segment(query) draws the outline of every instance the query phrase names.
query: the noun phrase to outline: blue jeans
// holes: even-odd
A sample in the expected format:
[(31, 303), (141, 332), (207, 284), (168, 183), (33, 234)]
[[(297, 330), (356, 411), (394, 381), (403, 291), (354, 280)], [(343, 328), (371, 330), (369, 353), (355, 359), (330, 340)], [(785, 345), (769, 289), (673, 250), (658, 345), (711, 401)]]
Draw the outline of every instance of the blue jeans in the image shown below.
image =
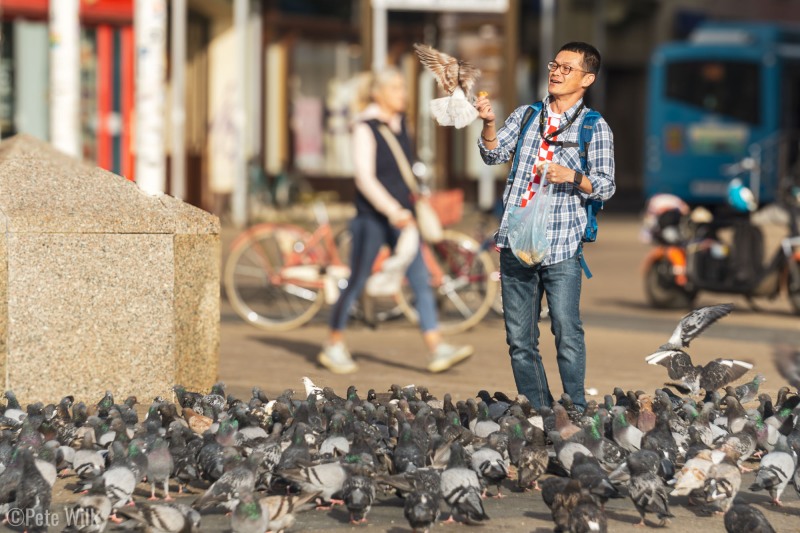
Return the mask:
[(569, 259), (552, 265), (531, 267), (522, 265), (508, 248), (502, 248), (500, 254), (501, 286), (506, 334), (512, 369), (518, 392), (525, 395), (534, 407), (551, 406), (553, 401), (539, 350), (539, 319), (542, 297), (546, 295), (551, 321), (551, 330), (555, 338), (558, 366), (564, 392), (569, 394), (576, 406), (585, 407), (586, 403), (584, 389), (586, 355), (583, 326), (580, 317), (580, 299), (582, 276), (582, 269), (577, 255)]
[[(349, 227), (352, 237), (351, 258), (350, 258), (351, 274), (347, 286), (341, 293), (333, 308), (330, 320), (330, 328), (336, 331), (344, 330), (351, 307), (362, 292), (372, 271), (373, 265), (381, 247), (385, 244), (394, 250), (401, 231), (390, 225), (387, 220), (368, 215), (359, 215), (352, 220)], [(430, 275), (419, 251), (407, 270), (406, 276), (415, 295), (416, 307), (419, 317), (420, 328), (423, 333), (438, 329), (435, 298), (430, 282)]]

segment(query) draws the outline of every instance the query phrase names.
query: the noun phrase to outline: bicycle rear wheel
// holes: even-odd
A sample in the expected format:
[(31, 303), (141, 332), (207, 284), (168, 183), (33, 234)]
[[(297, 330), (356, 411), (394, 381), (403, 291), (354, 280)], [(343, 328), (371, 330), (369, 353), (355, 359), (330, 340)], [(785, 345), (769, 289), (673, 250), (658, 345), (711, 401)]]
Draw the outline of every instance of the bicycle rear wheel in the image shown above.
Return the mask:
[(243, 233), (234, 243), (224, 269), (224, 285), (228, 299), (236, 313), (248, 323), (268, 331), (286, 331), (307, 323), (319, 310), (323, 303), (321, 267), (316, 258), (304, 248), (310, 234), (299, 227), (283, 224), (262, 224)]
[[(435, 244), (428, 244), (432, 256), (442, 273), (442, 281), (434, 286), (436, 296), (439, 326), (442, 333), (451, 334), (464, 331), (472, 327), (485, 317), (495, 299), (498, 287), (498, 282), (491, 280), (491, 274), (496, 268), (489, 252), (481, 249), (479, 243), (465, 234), (451, 230), (445, 230), (443, 240)], [(399, 296), (399, 304), (405, 315), (413, 322), (418, 323), (418, 315), (414, 306), (414, 296), (410, 286), (405, 285)]]

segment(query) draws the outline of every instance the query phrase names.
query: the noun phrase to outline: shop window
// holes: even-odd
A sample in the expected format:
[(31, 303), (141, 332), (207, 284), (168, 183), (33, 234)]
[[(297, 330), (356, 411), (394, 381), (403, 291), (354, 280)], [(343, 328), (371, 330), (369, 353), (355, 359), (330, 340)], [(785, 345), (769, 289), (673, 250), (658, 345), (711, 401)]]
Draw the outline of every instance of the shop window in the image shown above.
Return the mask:
[(302, 173), (317, 176), (352, 176), (352, 164), (350, 150), (350, 128), (352, 99), (355, 93), (353, 86), (361, 65), (360, 51), (357, 47), (345, 42), (315, 42), (301, 41), (294, 46), (292, 52), (293, 73), (291, 80), (291, 126), (293, 145), (293, 159), (295, 168)]

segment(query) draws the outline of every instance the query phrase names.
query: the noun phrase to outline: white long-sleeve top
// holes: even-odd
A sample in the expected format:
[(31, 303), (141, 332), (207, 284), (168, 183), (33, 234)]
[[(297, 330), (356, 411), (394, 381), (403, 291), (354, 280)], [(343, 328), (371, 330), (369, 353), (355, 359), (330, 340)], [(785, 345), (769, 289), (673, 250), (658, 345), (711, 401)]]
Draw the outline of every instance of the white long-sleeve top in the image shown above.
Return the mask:
[(387, 120), (380, 107), (374, 103), (369, 105), (357, 116), (353, 131), (352, 151), (353, 155), (355, 184), (358, 189), (376, 210), (386, 216), (391, 224), (409, 213), (386, 189), (377, 178), (376, 169), (376, 163), (377, 147), (375, 138), (371, 129), (364, 121), (375, 119), (383, 120), (395, 134), (400, 133), (402, 126), (402, 118), (400, 114), (395, 114)]

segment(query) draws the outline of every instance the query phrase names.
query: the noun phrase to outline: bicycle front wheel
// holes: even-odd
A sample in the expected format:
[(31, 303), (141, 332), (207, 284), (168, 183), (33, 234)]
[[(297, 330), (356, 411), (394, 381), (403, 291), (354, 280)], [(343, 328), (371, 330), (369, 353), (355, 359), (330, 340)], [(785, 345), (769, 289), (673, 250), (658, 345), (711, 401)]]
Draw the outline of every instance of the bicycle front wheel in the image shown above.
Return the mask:
[[(436, 295), (438, 318), (441, 332), (447, 334), (462, 332), (472, 327), (485, 317), (497, 295), (498, 283), (491, 279), (491, 274), (496, 268), (489, 252), (481, 249), (479, 243), (467, 235), (451, 230), (445, 230), (443, 240), (438, 243), (426, 245), (430, 251), (426, 258), (426, 264), (432, 275), (433, 288)], [(405, 285), (399, 296), (399, 304), (405, 315), (413, 322), (417, 323), (419, 318), (414, 305), (414, 296), (410, 286)]]
[(310, 235), (302, 228), (285, 224), (262, 224), (243, 233), (234, 243), (224, 269), (224, 285), (228, 299), (236, 313), (248, 323), (268, 331), (286, 331), (307, 323), (319, 310), (323, 304), (322, 279), (319, 266), (305, 248)]

